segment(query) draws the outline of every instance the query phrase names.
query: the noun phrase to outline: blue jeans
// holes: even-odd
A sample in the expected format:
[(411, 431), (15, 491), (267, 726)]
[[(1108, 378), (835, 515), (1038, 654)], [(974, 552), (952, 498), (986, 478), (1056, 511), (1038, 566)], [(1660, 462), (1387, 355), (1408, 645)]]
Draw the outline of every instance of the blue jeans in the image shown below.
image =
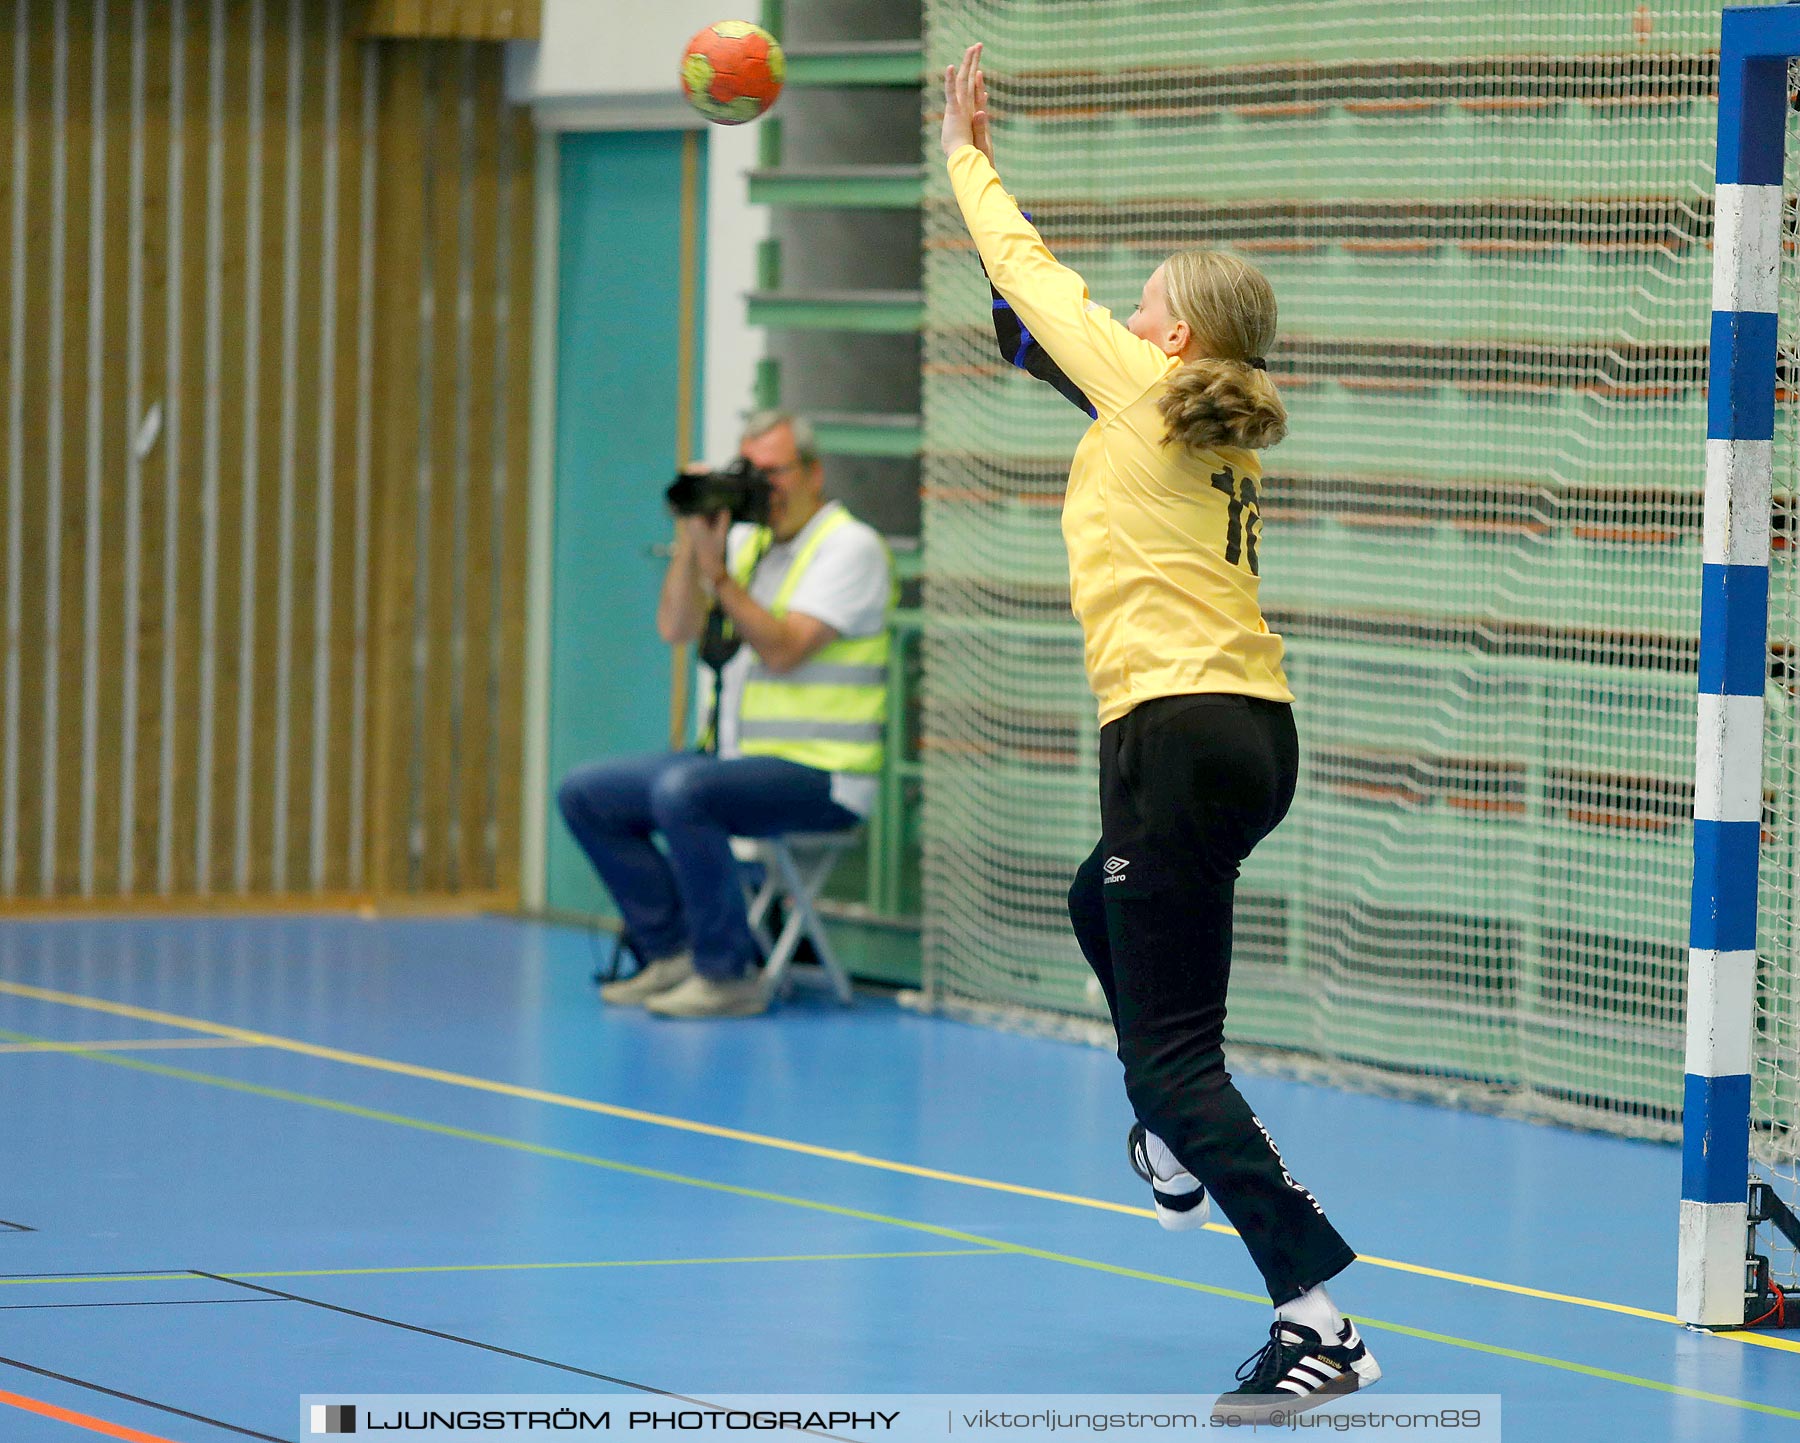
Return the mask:
[(730, 838), (844, 830), (861, 819), (831, 799), (829, 772), (772, 757), (719, 758), (701, 753), (663, 753), (593, 763), (573, 770), (559, 785), (558, 804), (568, 827), (608, 889), (645, 962), (692, 950), (696, 971), (721, 980), (742, 975), (759, 959)]

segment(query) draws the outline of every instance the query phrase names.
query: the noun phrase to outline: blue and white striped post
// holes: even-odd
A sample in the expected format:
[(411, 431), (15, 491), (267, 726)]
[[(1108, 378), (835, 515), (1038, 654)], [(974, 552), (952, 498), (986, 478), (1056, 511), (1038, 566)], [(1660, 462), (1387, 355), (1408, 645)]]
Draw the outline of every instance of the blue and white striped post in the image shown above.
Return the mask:
[(1686, 1323), (1737, 1327), (1745, 1321), (1745, 1276), (1764, 702), (1766, 676), (1772, 450), (1777, 364), (1777, 311), (1788, 56), (1800, 54), (1800, 10), (1784, 7), (1727, 9), (1722, 23), (1695, 800), (1695, 823), (1677, 1312)]

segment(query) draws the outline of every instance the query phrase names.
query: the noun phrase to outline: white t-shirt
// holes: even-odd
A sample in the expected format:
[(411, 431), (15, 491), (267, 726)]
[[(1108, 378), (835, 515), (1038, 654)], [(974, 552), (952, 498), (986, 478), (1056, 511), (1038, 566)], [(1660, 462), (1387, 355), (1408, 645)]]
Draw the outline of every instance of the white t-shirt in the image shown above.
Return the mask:
[[(843, 638), (866, 638), (885, 628), (891, 583), (888, 553), (876, 530), (852, 517), (823, 538), (788, 599), (787, 611), (810, 616), (832, 627)], [(768, 608), (780, 591), (795, 557), (827, 519), (843, 509), (839, 502), (828, 502), (790, 542), (772, 544), (757, 564), (747, 589), (753, 599)], [(722, 759), (738, 755), (739, 708), (754, 652), (747, 642), (723, 669), (718, 754)], [(832, 773), (832, 800), (861, 817), (873, 810), (879, 779), (874, 773)], [(746, 523), (733, 524), (727, 537), (727, 561), (734, 574), (757, 529)]]

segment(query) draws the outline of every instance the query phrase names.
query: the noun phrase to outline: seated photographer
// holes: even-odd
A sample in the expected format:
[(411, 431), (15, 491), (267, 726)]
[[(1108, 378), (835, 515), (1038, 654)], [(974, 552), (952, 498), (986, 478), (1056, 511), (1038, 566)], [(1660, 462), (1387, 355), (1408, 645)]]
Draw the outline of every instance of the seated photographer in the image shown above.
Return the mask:
[(680, 526), (658, 605), (658, 630), (669, 645), (697, 641), (713, 685), (701, 693), (710, 715), (702, 750), (603, 761), (578, 768), (563, 779), (558, 796), (562, 816), (613, 897), (643, 965), (636, 975), (601, 987), (603, 1000), (680, 1018), (749, 1016), (767, 1007), (731, 837), (842, 830), (857, 824), (873, 807), (881, 767), (892, 578), (888, 550), (877, 532), (822, 496), (823, 472), (811, 426), (788, 413), (766, 411), (747, 420), (738, 460), (722, 474), (685, 474), (669, 492)]

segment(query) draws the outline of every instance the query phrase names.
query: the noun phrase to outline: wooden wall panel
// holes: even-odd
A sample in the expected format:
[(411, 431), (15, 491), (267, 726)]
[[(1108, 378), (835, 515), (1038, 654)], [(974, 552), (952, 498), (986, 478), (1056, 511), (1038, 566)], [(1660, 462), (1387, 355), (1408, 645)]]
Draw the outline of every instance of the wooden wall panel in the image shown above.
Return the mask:
[(277, 735), (282, 718), (277, 717), (281, 592), (280, 516), (282, 367), (285, 224), (284, 206), (287, 98), (286, 0), (261, 0), (266, 7), (262, 73), (263, 109), (258, 166), (262, 177), (259, 249), (250, 259), (256, 274), (256, 330), (254, 383), (246, 382), (246, 424), (255, 426), (246, 448), (246, 495), (255, 499), (253, 518), (247, 512), (240, 610), (248, 641), (242, 675), (248, 679), (239, 740), (249, 757), (238, 777), (239, 810), (233, 836), (240, 867), (235, 876), (238, 891), (277, 891), (272, 866)]
[[(10, 415), (23, 349), (23, 333), (14, 336), (14, 302), (24, 300), (26, 282), (13, 257), (14, 244), (24, 238), (14, 234), (15, 214), (23, 229), (23, 205), (15, 212), (15, 202), (22, 202), (27, 179), (24, 169), (16, 165), (13, 147), (0, 156), (0, 335), (5, 336), (4, 366), (0, 368), (0, 414)], [(7, 824), (7, 802), (17, 791), (17, 767), (6, 760), (16, 737), (16, 683), (8, 686), (7, 638), (15, 626), (14, 613), (24, 602), (0, 585), (0, 897), (12, 890), (16, 859), (16, 837)], [(17, 126), (29, 77), (22, 72), (29, 54), (28, 12), (21, 10), (9, 15), (0, 10), (0, 113), (14, 118), (8, 129)], [(12, 457), (7, 450), (0, 450), (0, 577), (12, 582), (17, 566), (12, 557), (14, 484), (11, 478)]]
[[(469, 41), (365, 42), (362, 0), (0, 0), (0, 72), (12, 163), (0, 177), (0, 320), (10, 341), (0, 375), (0, 595), (21, 598), (0, 677), (0, 776), (0, 900), (391, 894), (508, 896), (517, 886), (533, 143), (529, 119), (503, 103), (501, 47)], [(419, 24), (475, 34), (499, 12), (420, 13)]]
[(360, 29), (366, 37), (397, 39), (461, 39), (495, 41), (539, 38), (541, 23), (541, 0), (372, 0)]
[(209, 270), (209, 157), (213, 138), (211, 111), (213, 19), (209, 0), (172, 0), (167, 10), (170, 40), (170, 150), (167, 158), (169, 306), (165, 319), (165, 361), (169, 377), (164, 398), (163, 435), (154, 456), (163, 474), (165, 539), (174, 536), (174, 553), (164, 552), (166, 603), (161, 623), (165, 650), (159, 658), (159, 710), (164, 729), (158, 763), (158, 835), (155, 889), (164, 894), (189, 895), (199, 891), (198, 806), (202, 769), (202, 656), (207, 524), (201, 512), (202, 484), (207, 462), (207, 354)]
[(58, 41), (50, 0), (32, 0), (25, 17), (26, 92), (15, 100), (13, 128), (26, 131), (25, 167), (22, 173), (26, 210), (23, 254), (12, 262), (24, 300), (24, 324), (10, 358), (17, 396), (8, 398), (9, 529), (16, 524), (21, 538), (16, 557), (18, 606), (16, 640), (9, 639), (9, 672), (17, 671), (17, 687), (7, 722), (14, 730), (11, 753), (13, 795), (0, 798), (10, 850), (4, 882), (7, 894), (51, 891), (55, 880), (44, 872), (41, 843), (54, 791), (46, 784), (43, 733), (51, 564), (48, 454), (51, 449), (48, 402), (51, 388), (52, 316), (59, 314), (51, 285), (55, 145), (53, 133), (61, 97), (54, 80)]
[(263, 192), (258, 135), (262, 124), (261, 63), (257, 53), (261, 0), (226, 7), (223, 47), (215, 41), (213, 65), (221, 52), (229, 62), (211, 83), (223, 92), (222, 111), (209, 117), (209, 249), (220, 247), (207, 303), (207, 353), (204, 398), (208, 413), (202, 505), (207, 535), (202, 574), (213, 578), (202, 594), (202, 769), (197, 843), (200, 890), (245, 891), (235, 860), (240, 811), (239, 762), (246, 699), (243, 554), (256, 510), (256, 477), (246, 475), (245, 456), (258, 418), (246, 392), (261, 371), (260, 304)]
[(500, 309), (502, 330), (491, 374), (504, 380), (492, 387), (497, 430), (493, 517), (497, 574), (487, 632), (489, 643), (489, 703), (493, 742), (485, 768), (491, 799), (486, 807), (489, 867), (483, 884), (505, 895), (518, 895), (523, 839), (521, 829), (524, 750), (523, 705), (528, 549), (526, 525), (530, 440), (531, 331), (533, 300), (535, 130), (528, 114), (518, 109), (505, 115), (501, 199), (506, 225), (506, 270), (497, 278), (496, 305)]
[[(483, 642), (490, 626), (494, 565), (493, 481), (496, 437), (495, 408), (486, 397), (472, 397), (467, 413), (459, 489), (463, 492), (462, 581), (455, 620), (460, 650), (454, 703), (459, 722), (453, 765), (458, 779), (454, 832), (448, 859), (452, 879), (459, 885), (487, 884), (492, 872), (486, 853), (487, 788), (478, 784), (490, 749), (493, 721), (487, 702), (489, 654)], [(469, 124), (465, 163), (468, 228), (465, 269), (469, 306), (459, 348), (462, 368), (473, 378), (493, 362), (500, 328), (494, 302), (502, 293), (501, 267), (505, 259), (501, 242), (505, 123), (489, 126)], [(472, 74), (468, 98), (470, 115), (503, 115), (496, 71)]]
[(381, 419), (378, 436), (374, 583), (376, 596), (372, 662), (368, 845), (371, 881), (377, 891), (405, 890), (419, 884), (409, 856), (413, 756), (404, 742), (412, 729), (413, 607), (416, 598), (419, 470), (430, 458), (422, 454), (421, 387), (429, 392), (430, 378), (420, 373), (421, 292), (430, 288), (430, 256), (423, 247), (429, 176), (425, 166), (429, 55), (424, 47), (406, 45), (383, 56), (380, 141), (382, 177), (405, 175), (411, 184), (385, 187), (378, 219), (377, 293), (384, 299), (378, 313), (377, 351), (384, 359), (375, 380), (376, 410)]
[[(385, 375), (380, 403), (387, 430), (382, 542), (388, 557), (378, 565), (383, 666), (376, 680), (370, 845), (388, 885), (438, 892), (498, 886), (500, 851), (517, 849), (517, 745), (496, 740), (517, 733), (522, 649), (496, 638), (495, 566), (523, 598), (523, 567), (510, 559), (523, 542), (525, 453), (508, 438), (524, 431), (529, 315), (515, 300), (520, 209), (528, 215), (530, 144), (502, 100), (500, 71), (490, 47), (447, 43), (397, 48), (383, 82), (383, 172), (416, 175), (416, 189), (390, 192), (382, 209), (387, 306), (381, 341), (386, 355), (413, 358), (410, 370)], [(498, 206), (508, 229), (505, 290), (495, 249)], [(388, 245), (413, 257), (405, 265)]]
[(89, 242), (91, 351), (84, 386), (88, 399), (86, 449), (90, 528), (84, 539), (82, 794), (80, 845), (81, 888), (85, 893), (120, 891), (121, 829), (125, 815), (125, 752), (128, 586), (136, 581), (137, 536), (133, 529), (128, 453), (135, 420), (127, 412), (133, 230), (131, 95), (137, 7), (133, 0), (95, 0), (94, 16), (104, 19), (104, 32), (97, 30), (94, 65), (101, 119), (95, 127), (93, 165), (98, 231)]
[(315, 739), (315, 804), (322, 814), (308, 886), (344, 890), (363, 885), (364, 816), (357, 801), (367, 780), (358, 741), (366, 729), (366, 665), (360, 661), (367, 635), (366, 618), (358, 625), (358, 587), (366, 595), (369, 567), (357, 559), (368, 544), (368, 464), (362, 448), (374, 424), (371, 383), (363, 368), (373, 369), (373, 347), (365, 344), (364, 318), (373, 316), (373, 276), (363, 274), (373, 257), (373, 205), (364, 203), (364, 190), (374, 177), (375, 146), (365, 143), (365, 122), (372, 127), (378, 88), (373, 47), (366, 54), (354, 49), (343, 49), (338, 80), (336, 179), (336, 227), (332, 329), (337, 342), (330, 353), (331, 385), (321, 393), (321, 437), (329, 430), (328, 453), (321, 458), (321, 491), (329, 473), (329, 637), (325, 677), (327, 714)]
[(324, 640), (318, 629), (317, 586), (321, 508), (326, 478), (321, 474), (316, 409), (321, 383), (321, 357), (328, 335), (320, 310), (326, 239), (322, 231), (325, 85), (323, 46), (306, 34), (303, 10), (288, 16), (291, 32), (284, 92), (291, 121), (282, 162), (284, 231), (282, 321), (283, 384), (280, 405), (280, 505), (277, 518), (278, 604), (275, 783), (270, 807), (270, 888), (279, 893), (308, 885), (313, 793), (311, 776), (315, 653)]
[(16, 804), (19, 782), (17, 753), (19, 690), (16, 653), (7, 642), (19, 624), (24, 597), (18, 587), (18, 481), (14, 470), (23, 463), (12, 409), (23, 402), (24, 331), (21, 319), (29, 281), (22, 268), (28, 172), (18, 161), (20, 145), (29, 141), (23, 130), (29, 74), (29, 14), (21, 8), (0, 25), (0, 106), (11, 119), (9, 138), (15, 143), (0, 160), (0, 283), (0, 333), (6, 337), (4, 374), (0, 374), (0, 414), (6, 415), (9, 446), (0, 453), (0, 494), (6, 503), (0, 511), (0, 574), (8, 584), (0, 588), (0, 896), (11, 892), (17, 885), (17, 851)]
[(53, 675), (47, 682), (45, 779), (52, 792), (46, 799), (51, 818), (41, 840), (50, 885), (60, 892), (80, 891), (79, 849), (81, 773), (83, 546), (88, 516), (84, 472), (86, 431), (85, 394), (88, 342), (88, 242), (91, 228), (90, 157), (93, 128), (92, 79), (93, 9), (79, 0), (68, 0), (65, 47), (61, 59), (65, 111), (56, 149), (61, 204), (54, 209), (61, 218), (51, 280), (60, 309), (51, 340), (57, 351), (51, 383), (53, 448), (47, 463), (52, 512), (49, 543), (55, 553), (47, 653), (53, 661)]
[(461, 401), (457, 394), (460, 136), (468, 43), (447, 43), (427, 47), (425, 134), (432, 138), (424, 172), (429, 181), (421, 206), (424, 250), (430, 265), (430, 286), (423, 290), (419, 357), (421, 422), (416, 582), (413, 604), (415, 654), (411, 677), (410, 783), (407, 807), (414, 820), (409, 851), (411, 887), (438, 891), (446, 885), (452, 731), (451, 690), (454, 638), (451, 610), (455, 590), (454, 551), (456, 448)]
[[(174, 377), (168, 365), (170, 278), (169, 217), (173, 212), (168, 159), (173, 145), (172, 96), (176, 63), (174, 6), (137, 5), (133, 15), (134, 33), (141, 30), (141, 47), (134, 47), (132, 90), (134, 129), (132, 137), (133, 205), (139, 231), (132, 288), (136, 298), (135, 322), (128, 320), (126, 419), (134, 441), (155, 409), (161, 444), (168, 445), (165, 397)], [(168, 640), (163, 631), (166, 611), (169, 473), (156, 452), (141, 454), (134, 444), (130, 460), (138, 533), (135, 594), (122, 633), (122, 643), (133, 660), (135, 684), (124, 686), (130, 757), (126, 786), (129, 815), (121, 824), (119, 889), (127, 893), (154, 886), (159, 863), (161, 784), (165, 721), (161, 661)]]

